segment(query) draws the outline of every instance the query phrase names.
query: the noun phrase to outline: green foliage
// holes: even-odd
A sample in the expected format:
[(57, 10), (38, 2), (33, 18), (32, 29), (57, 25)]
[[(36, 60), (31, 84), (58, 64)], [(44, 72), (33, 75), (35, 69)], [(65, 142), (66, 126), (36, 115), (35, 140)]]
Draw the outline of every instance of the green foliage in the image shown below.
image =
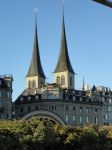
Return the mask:
[(24, 121), (16, 121), (18, 120), (10, 121), (0, 121), (0, 150), (61, 150), (80, 150), (111, 150), (112, 148), (112, 127), (110, 126), (87, 126), (81, 127), (65, 126), (61, 126), (56, 124), (54, 125), (50, 120), (40, 119), (34, 118)]

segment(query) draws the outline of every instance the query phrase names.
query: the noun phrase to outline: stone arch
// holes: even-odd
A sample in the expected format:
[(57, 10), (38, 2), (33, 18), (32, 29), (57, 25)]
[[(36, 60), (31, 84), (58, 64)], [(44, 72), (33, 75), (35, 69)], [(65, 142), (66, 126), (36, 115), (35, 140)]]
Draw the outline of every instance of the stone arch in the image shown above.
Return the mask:
[(34, 116), (38, 116), (44, 118), (48, 118), (55, 122), (56, 123), (61, 125), (65, 125), (66, 124), (62, 118), (53, 112), (45, 110), (36, 110), (38, 111), (34, 111), (29, 113), (22, 117), (24, 118), (20, 119), (23, 120), (23, 121), (28, 119)]

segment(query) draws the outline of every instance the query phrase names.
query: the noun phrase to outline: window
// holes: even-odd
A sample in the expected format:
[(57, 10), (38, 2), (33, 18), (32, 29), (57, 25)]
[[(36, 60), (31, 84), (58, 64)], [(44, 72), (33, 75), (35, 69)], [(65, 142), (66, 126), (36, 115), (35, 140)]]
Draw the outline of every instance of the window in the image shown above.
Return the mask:
[(112, 101), (110, 97), (109, 100), (109, 104), (112, 104)]
[(72, 86), (72, 77), (70, 77), (70, 86)]
[(65, 116), (66, 122), (67, 124), (69, 120), (68, 119), (68, 115)]
[(81, 106), (80, 108), (80, 113), (84, 112), (83, 111), (83, 108)]
[(10, 98), (10, 92), (7, 92), (7, 97)]
[(20, 99), (22, 102), (24, 98), (22, 97)]
[(11, 87), (11, 83), (9, 81), (7, 84), (8, 87)]
[(23, 108), (20, 108), (20, 112), (23, 112)]
[(89, 113), (89, 108), (86, 108), (86, 113)]
[(44, 82), (40, 81), (40, 87), (42, 87), (43, 83)]
[(83, 122), (83, 119), (81, 115), (80, 117), (80, 124), (84, 123)]
[(38, 94), (37, 96), (36, 94), (36, 100), (40, 99), (39, 98)]
[(51, 110), (56, 110), (56, 106), (51, 106)]
[(9, 116), (7, 113), (7, 118), (8, 120)]
[(98, 112), (98, 110), (99, 109), (95, 108), (95, 112)]
[(51, 110), (54, 110), (54, 106), (51, 106)]
[(75, 111), (75, 107), (73, 107), (73, 111)]
[(29, 113), (31, 109), (29, 108), (31, 107), (28, 107), (28, 111)]
[(73, 101), (77, 100), (76, 99), (75, 95), (74, 97), (73, 95)]
[(28, 87), (30, 90), (31, 86), (31, 81), (29, 81), (28, 83)]
[(98, 122), (98, 117), (95, 117), (95, 123), (97, 126)]
[(89, 117), (87, 115), (86, 120), (87, 125), (89, 122)]
[(59, 86), (60, 84), (60, 78), (61, 77), (57, 76), (56, 82)]
[(67, 112), (69, 109), (69, 107), (67, 105), (66, 108)]
[(48, 95), (48, 99), (54, 99), (54, 95), (50, 93)]
[(35, 88), (36, 88), (36, 83), (34, 79), (32, 82), (32, 87)]
[(74, 114), (73, 117), (73, 123), (75, 123), (76, 119)]
[(110, 112), (111, 111), (111, 107), (109, 105), (108, 107), (108, 111)]
[(37, 105), (35, 109), (38, 110), (38, 106)]
[(81, 96), (80, 99), (81, 102), (83, 100)]
[(65, 85), (65, 76), (63, 74), (61, 77), (61, 85)]
[(105, 102), (105, 98), (103, 96), (102, 98), (102, 102)]
[(31, 99), (30, 95), (28, 98), (28, 101), (32, 100)]
[(48, 106), (49, 111), (50, 110), (50, 106)]
[(106, 120), (108, 120), (108, 116), (106, 112), (105, 119)]

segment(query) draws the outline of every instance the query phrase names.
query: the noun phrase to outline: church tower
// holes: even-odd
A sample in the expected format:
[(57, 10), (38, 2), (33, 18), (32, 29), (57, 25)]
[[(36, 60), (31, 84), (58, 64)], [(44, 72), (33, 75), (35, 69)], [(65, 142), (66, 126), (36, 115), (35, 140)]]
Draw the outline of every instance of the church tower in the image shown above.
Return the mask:
[(46, 78), (42, 67), (41, 62), (39, 50), (38, 40), (37, 31), (37, 22), (35, 18), (35, 31), (34, 40), (33, 51), (32, 58), (29, 70), (28, 71), (26, 78), (26, 88), (30, 88), (28, 89), (35, 88), (41, 88), (44, 84), (45, 86), (45, 78)]
[(72, 89), (74, 89), (74, 75), (75, 73), (72, 67), (69, 57), (67, 43), (66, 37), (65, 26), (64, 18), (64, 14), (63, 13), (62, 26), (62, 34), (61, 43), (60, 52), (58, 60), (56, 67), (54, 71), (54, 81), (63, 88)]

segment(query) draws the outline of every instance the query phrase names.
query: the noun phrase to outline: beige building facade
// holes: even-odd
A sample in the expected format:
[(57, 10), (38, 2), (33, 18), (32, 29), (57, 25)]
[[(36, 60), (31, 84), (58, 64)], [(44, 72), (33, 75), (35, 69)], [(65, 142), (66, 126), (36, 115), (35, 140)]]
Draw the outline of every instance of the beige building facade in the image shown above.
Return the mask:
[[(108, 119), (109, 113), (106, 115), (107, 111), (103, 111), (108, 108), (111, 112), (112, 111), (112, 107), (110, 108), (109, 109), (107, 102), (105, 106), (103, 100), (103, 96), (105, 100), (105, 96), (101, 95), (101, 91), (97, 90), (95, 87), (90, 90), (87, 86), (83, 85), (83, 90), (76, 90), (74, 85), (75, 79), (75, 73), (71, 64), (68, 52), (68, 48), (67, 43), (65, 27), (64, 15), (63, 14), (62, 27), (62, 33), (60, 51), (59, 56), (54, 72), (54, 82), (49, 84), (45, 82), (46, 78), (41, 64), (37, 34), (37, 27), (35, 27), (35, 33), (34, 40), (33, 53), (31, 63), (26, 78), (26, 88), (18, 98), (16, 99), (15, 104), (15, 118), (18, 119), (24, 119), (22, 120), (28, 119), (34, 116), (40, 117), (47, 118), (51, 119), (53, 122), (58, 123), (62, 125), (79, 125), (81, 126), (90, 124), (101, 125), (105, 123), (108, 123)], [(86, 87), (86, 90), (85, 89), (84, 87)]]

